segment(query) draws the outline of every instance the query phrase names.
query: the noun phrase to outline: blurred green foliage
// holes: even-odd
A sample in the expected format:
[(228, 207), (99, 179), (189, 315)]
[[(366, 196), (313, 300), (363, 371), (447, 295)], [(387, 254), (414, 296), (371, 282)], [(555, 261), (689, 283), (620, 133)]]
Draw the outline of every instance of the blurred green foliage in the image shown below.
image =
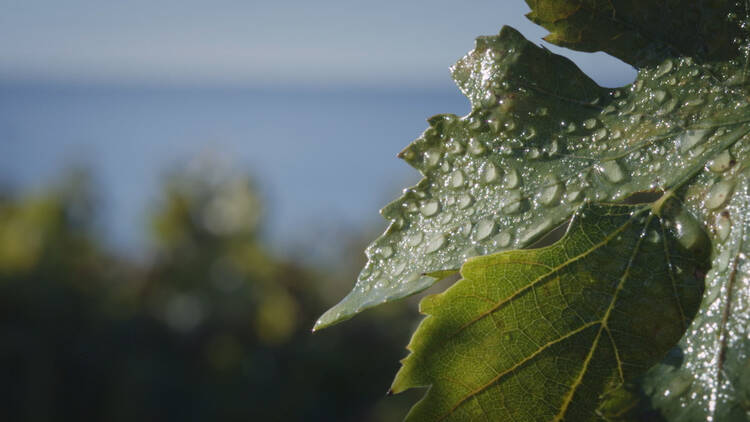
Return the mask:
[[(313, 335), (310, 331), (316, 316), (342, 292), (327, 292), (323, 286), (343, 285), (330, 279), (348, 271), (310, 269), (274, 256), (261, 240), (262, 206), (251, 182), (244, 177), (215, 177), (200, 173), (181, 172), (167, 181), (162, 199), (152, 217), (152, 232), (157, 245), (145, 264), (107, 252), (92, 223), (98, 211), (84, 176), (42, 195), (0, 195), (0, 419), (16, 421), (365, 421), (392, 420), (404, 416), (411, 397), (383, 399), (391, 378), (405, 353), (403, 347), (414, 325), (411, 319), (391, 306), (336, 329)], [(341, 263), (354, 269), (359, 263)]]

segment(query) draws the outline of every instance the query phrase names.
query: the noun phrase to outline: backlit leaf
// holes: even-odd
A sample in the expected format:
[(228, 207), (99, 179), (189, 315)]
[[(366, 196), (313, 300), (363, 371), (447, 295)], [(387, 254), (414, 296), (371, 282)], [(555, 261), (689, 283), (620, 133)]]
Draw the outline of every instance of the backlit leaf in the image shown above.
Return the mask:
[(414, 334), (409, 346), (412, 354), (405, 359), (392, 387), (395, 393), (414, 387), (430, 386), (427, 396), (414, 407), (406, 420), (420, 421), (519, 420), (598, 420), (601, 397), (637, 377), (656, 362), (679, 340), (700, 303), (704, 275), (708, 265), (708, 240), (702, 237), (683, 244), (673, 221), (651, 212), (650, 206), (585, 205), (577, 212), (565, 237), (547, 248), (504, 252), (468, 260), (461, 270), (463, 278), (444, 293), (423, 299), (420, 310), (428, 315)]
[(707, 231), (711, 242), (711, 266), (706, 279), (706, 294), (697, 315), (676, 347), (646, 375), (643, 390), (663, 416), (676, 421), (750, 420), (750, 136), (748, 75), (750, 67), (750, 8), (747, 1), (711, 0), (528, 0), (531, 19), (550, 29), (549, 41), (578, 50), (608, 52), (640, 68), (635, 83), (614, 90), (599, 87), (568, 60), (524, 39), (518, 32), (505, 26), (498, 36), (478, 37), (475, 49), (453, 66), (453, 76), (462, 92), (471, 100), (472, 110), (467, 116), (441, 115), (429, 118), (430, 127), (399, 155), (423, 174), (424, 178), (381, 212), (390, 221), (386, 232), (366, 250), (368, 260), (351, 293), (319, 319), (316, 329), (340, 322), (367, 308), (419, 292), (433, 284), (436, 277), (456, 270), (470, 257), (526, 247), (569, 218), (584, 203), (615, 202), (642, 191), (671, 191), (699, 225), (675, 225), (682, 239), (697, 238)]

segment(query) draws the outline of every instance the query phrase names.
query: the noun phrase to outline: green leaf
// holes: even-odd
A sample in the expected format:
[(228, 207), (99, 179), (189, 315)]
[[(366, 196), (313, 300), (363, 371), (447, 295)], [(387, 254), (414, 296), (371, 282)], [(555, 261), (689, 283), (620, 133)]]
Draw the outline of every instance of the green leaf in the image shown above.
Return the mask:
[(668, 60), (656, 68), (642, 70), (637, 81), (629, 87), (608, 90), (599, 87), (568, 60), (530, 43), (514, 30), (506, 26), (497, 37), (479, 37), (476, 48), (453, 67), (453, 75), (461, 89), (473, 102), (469, 116), (438, 115), (429, 120), (431, 127), (399, 155), (425, 174), (425, 178), (381, 212), (390, 222), (388, 230), (367, 249), (368, 261), (351, 293), (319, 319), (316, 329), (342, 321), (367, 308), (419, 292), (433, 284), (435, 279), (422, 274), (460, 267), (467, 257), (527, 246), (550, 229), (564, 222), (583, 201), (616, 201), (636, 192), (668, 189), (683, 184), (704, 170), (703, 166), (743, 137), (749, 129), (744, 90), (716, 83), (715, 74), (734, 69), (698, 64), (688, 58)]
[[(420, 310), (428, 315), (417, 329), (408, 347), (413, 353), (405, 359), (391, 389), (397, 393), (409, 388), (431, 386), (425, 398), (410, 411), (407, 421), (530, 420), (597, 420), (602, 397), (635, 378), (655, 363), (679, 340), (700, 304), (704, 274), (708, 266), (707, 238), (682, 238), (673, 220), (654, 213), (649, 206), (585, 205), (577, 212), (565, 237), (547, 248), (504, 252), (468, 260), (461, 270), (463, 278), (444, 293), (423, 299)], [(680, 224), (697, 224), (682, 213), (677, 213)]]
[(468, 116), (440, 115), (429, 119), (430, 128), (399, 155), (425, 175), (419, 183), (381, 211), (389, 222), (387, 231), (366, 250), (368, 261), (351, 293), (318, 320), (316, 329), (340, 322), (369, 307), (417, 293), (436, 282), (430, 275), (460, 267), (471, 256), (527, 247), (551, 229), (567, 220), (582, 203), (620, 200), (642, 191), (674, 191), (686, 210), (697, 218), (701, 227), (679, 225), (683, 237), (698, 236), (702, 229), (710, 233), (712, 255), (704, 302), (687, 332), (668, 358), (648, 373), (643, 386), (655, 405), (669, 420), (750, 420), (750, 340), (750, 136), (750, 113), (747, 75), (750, 68), (750, 22), (746, 2), (699, 0), (637, 1), (609, 0), (542, 0), (531, 2), (531, 17), (551, 29), (551, 40), (574, 48), (607, 51), (641, 68), (635, 83), (618, 89), (600, 88), (569, 61), (529, 42), (513, 29), (504, 27), (498, 36), (477, 38), (476, 48), (452, 67), (454, 79), (473, 105)]
[(532, 10), (526, 17), (551, 31), (544, 40), (565, 47), (588, 52), (604, 51), (634, 66), (658, 65), (666, 57), (689, 56), (701, 61), (726, 60), (736, 55), (738, 46), (731, 41), (742, 34), (738, 25), (726, 18), (731, 9), (741, 9), (735, 6), (736, 0), (631, 0), (627, 1), (599, 0), (525, 0)]

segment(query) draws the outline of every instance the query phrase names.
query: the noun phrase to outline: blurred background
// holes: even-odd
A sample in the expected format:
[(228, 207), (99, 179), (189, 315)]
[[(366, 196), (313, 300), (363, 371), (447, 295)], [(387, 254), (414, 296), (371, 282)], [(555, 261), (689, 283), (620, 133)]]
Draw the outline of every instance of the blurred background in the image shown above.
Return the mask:
[[(503, 24), (513, 26), (539, 44), (545, 32), (523, 18), (528, 9), (523, 1), (412, 1), (202, 1), (0, 0), (0, 419), (12, 421), (91, 420), (113, 421), (234, 420), (399, 421), (421, 392), (385, 398), (409, 336), (419, 319), (414, 300), (385, 306), (314, 335), (309, 332), (315, 319), (349, 290), (364, 260), (363, 249), (386, 225), (376, 211), (418, 179), (418, 173), (394, 156), (426, 127), (425, 118), (438, 113), (468, 114), (469, 104), (451, 82), (448, 67), (473, 47), (474, 36), (497, 33)], [(633, 81), (635, 70), (602, 54), (569, 53), (545, 43), (548, 49), (567, 55), (602, 86), (619, 86)]]

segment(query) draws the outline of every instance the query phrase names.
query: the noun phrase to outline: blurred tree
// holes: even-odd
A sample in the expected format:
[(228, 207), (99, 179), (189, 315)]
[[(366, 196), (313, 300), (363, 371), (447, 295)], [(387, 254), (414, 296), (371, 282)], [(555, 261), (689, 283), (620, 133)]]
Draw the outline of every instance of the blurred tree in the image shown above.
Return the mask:
[(309, 334), (315, 318), (331, 300), (321, 298), (319, 284), (331, 277), (272, 256), (261, 240), (262, 205), (251, 182), (244, 177), (182, 171), (168, 180), (152, 226), (158, 244), (149, 265), (136, 264), (102, 251), (91, 225), (95, 209), (84, 177), (43, 197), (0, 197), (0, 415), (4, 420), (209, 421), (289, 420), (362, 421), (390, 420), (394, 414), (403, 414), (409, 398), (382, 401), (413, 322), (391, 307), (323, 334)]

